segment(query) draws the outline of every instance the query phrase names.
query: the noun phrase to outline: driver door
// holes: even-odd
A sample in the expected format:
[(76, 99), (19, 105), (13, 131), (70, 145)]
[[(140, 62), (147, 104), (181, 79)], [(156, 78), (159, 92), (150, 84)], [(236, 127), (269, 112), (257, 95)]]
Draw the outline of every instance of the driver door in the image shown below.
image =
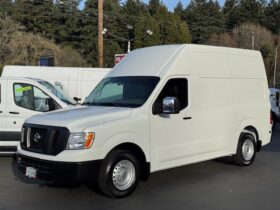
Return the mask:
[(178, 100), (180, 105), (180, 109), (179, 113), (175, 114), (160, 114), (150, 113), (150, 126), (151, 148), (151, 167), (152, 171), (154, 171), (181, 165), (185, 163), (188, 156), (192, 153), (192, 149), (191, 145), (193, 140), (192, 135), (193, 131), (192, 127), (191, 108), (189, 104), (188, 81), (187, 77), (178, 77), (169, 79), (157, 97), (156, 101), (154, 103), (153, 108), (159, 103), (161, 103), (165, 97), (176, 97)]

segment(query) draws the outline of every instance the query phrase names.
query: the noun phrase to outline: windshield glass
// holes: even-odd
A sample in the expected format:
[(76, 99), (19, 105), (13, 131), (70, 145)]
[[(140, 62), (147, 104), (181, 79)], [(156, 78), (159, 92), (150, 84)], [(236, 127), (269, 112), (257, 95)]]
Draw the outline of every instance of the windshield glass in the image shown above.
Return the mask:
[(62, 101), (68, 104), (72, 104), (72, 105), (76, 104), (76, 102), (67, 96), (62, 92), (59, 90), (54, 86), (48, 82), (46, 81), (38, 81), (38, 82), (53, 94), (56, 96)]
[(159, 77), (138, 76), (132, 77), (114, 77), (106, 78), (101, 81), (87, 98), (84, 104), (86, 105), (107, 106), (130, 107), (134, 107), (134, 108), (142, 106), (146, 101), (152, 92), (159, 81)]

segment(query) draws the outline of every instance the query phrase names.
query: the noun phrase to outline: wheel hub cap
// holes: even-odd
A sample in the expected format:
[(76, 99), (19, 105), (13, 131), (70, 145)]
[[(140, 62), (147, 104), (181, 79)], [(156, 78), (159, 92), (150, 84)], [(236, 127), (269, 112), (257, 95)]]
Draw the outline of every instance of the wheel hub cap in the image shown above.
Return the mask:
[(242, 152), (243, 158), (247, 161), (251, 160), (254, 154), (254, 145), (252, 141), (248, 139), (246, 139), (243, 144), (242, 148)]
[(127, 160), (122, 160), (116, 164), (113, 170), (112, 178), (114, 186), (119, 190), (123, 191), (128, 189), (128, 188), (132, 186), (135, 181), (135, 168), (131, 161)]

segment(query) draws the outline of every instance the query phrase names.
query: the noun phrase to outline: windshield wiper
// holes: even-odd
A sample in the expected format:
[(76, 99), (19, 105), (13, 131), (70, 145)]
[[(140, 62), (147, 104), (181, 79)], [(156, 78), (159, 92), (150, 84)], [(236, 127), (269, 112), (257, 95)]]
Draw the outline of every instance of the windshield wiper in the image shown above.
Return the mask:
[(106, 106), (117, 106), (115, 107), (121, 106), (121, 104), (113, 102), (103, 102), (105, 103), (100, 103), (101, 105)]
[(113, 102), (85, 102), (83, 103), (82, 104), (82, 105), (97, 106), (112, 106), (117, 107), (122, 106), (122, 104)]
[(95, 105), (95, 103), (93, 102), (85, 102), (80, 105)]

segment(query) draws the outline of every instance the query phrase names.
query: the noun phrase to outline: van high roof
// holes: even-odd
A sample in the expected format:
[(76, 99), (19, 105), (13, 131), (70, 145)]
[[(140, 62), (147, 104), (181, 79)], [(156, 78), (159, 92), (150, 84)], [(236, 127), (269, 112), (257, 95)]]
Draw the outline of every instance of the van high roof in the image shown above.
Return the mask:
[[(231, 59), (233, 75), (235, 74), (236, 76), (245, 74), (250, 75), (256, 75), (256, 72), (239, 72), (238, 69), (243, 69), (239, 66), (249, 62), (239, 62), (243, 59), (254, 58), (261, 55), (259, 51), (222, 47), (201, 45), (187, 44), (181, 45), (171, 45), (155, 46), (132, 51), (116, 66), (112, 72), (107, 75), (108, 77), (127, 76), (157, 76), (161, 77), (162, 75), (166, 74), (165, 69), (171, 69), (166, 67), (173, 64), (176, 69), (174, 73), (182, 74), (184, 67), (184, 73), (189, 73), (192, 71), (200, 71), (203, 69), (207, 75), (207, 71), (212, 66), (216, 66), (216, 64), (211, 64), (211, 61), (217, 60), (217, 56), (220, 57), (221, 62), (220, 69), (217, 69), (217, 74), (221, 75), (221, 71), (226, 71), (222, 74), (227, 75), (230, 69), (224, 69), (225, 65), (224, 60)], [(204, 56), (209, 57), (209, 52), (214, 59), (209, 58), (209, 63), (203, 63), (200, 58)], [(258, 69), (259, 63), (252, 70), (259, 72), (259, 76), (263, 76), (263, 72), (262, 69)], [(231, 58), (227, 56), (231, 54)], [(191, 66), (195, 66), (196, 70)], [(226, 55), (228, 58), (224, 59)], [(234, 61), (239, 60), (238, 63)]]

